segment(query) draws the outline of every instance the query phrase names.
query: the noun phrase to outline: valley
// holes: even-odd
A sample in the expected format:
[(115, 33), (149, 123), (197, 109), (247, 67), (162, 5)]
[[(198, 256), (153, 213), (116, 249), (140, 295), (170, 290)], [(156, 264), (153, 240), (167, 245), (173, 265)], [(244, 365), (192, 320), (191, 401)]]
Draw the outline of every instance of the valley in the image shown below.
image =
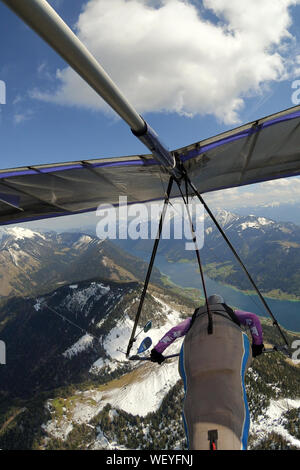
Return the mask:
[[(9, 268), (6, 296), (2, 296), (0, 315), (0, 338), (5, 341), (7, 348), (7, 364), (0, 367), (0, 448), (5, 449), (179, 449), (186, 449), (186, 442), (181, 416), (183, 386), (178, 373), (177, 359), (170, 359), (161, 365), (127, 360), (125, 352), (138, 306), (147, 264), (137, 258), (139, 249), (133, 254), (112, 242), (99, 240), (87, 234), (24, 233), (9, 230), (1, 234), (0, 255)], [(300, 366), (279, 353), (270, 353), (255, 359), (247, 375), (246, 385), (251, 417), (249, 449), (300, 449), (298, 421), (300, 406)], [(154, 345), (168, 329), (192, 314), (201, 301), (198, 286), (182, 286), (169, 282), (161, 275), (159, 263), (153, 273), (138, 329), (151, 319), (153, 326), (149, 333)], [(182, 255), (174, 246), (168, 252), (159, 254), (171, 267), (182, 266), (181, 277), (188, 278), (183, 269), (191, 263), (182, 263)], [(262, 318), (265, 344), (280, 344), (280, 337), (268, 318)], [(225, 281), (227, 270), (222, 270), (211, 262), (206, 264), (213, 282)], [(218, 250), (220, 239), (210, 230), (207, 234), (215, 238), (207, 241)], [(289, 328), (285, 332), (292, 344), (300, 336)], [(179, 351), (182, 339), (176, 341), (167, 351), (171, 354)], [(132, 350), (133, 355), (145, 335), (142, 334)], [(244, 236), (250, 247), (254, 233)], [(223, 224), (237, 223), (227, 216)], [(288, 237), (296, 239), (297, 234), (291, 230)], [(247, 235), (248, 225), (240, 234)], [(265, 231), (263, 237), (273, 237)], [(47, 266), (49, 280), (44, 274)], [(239, 220), (239, 226), (248, 222)], [(211, 270), (216, 270), (215, 280)], [(223, 263), (228, 263), (224, 254)], [(290, 249), (297, 250), (294, 244)]]

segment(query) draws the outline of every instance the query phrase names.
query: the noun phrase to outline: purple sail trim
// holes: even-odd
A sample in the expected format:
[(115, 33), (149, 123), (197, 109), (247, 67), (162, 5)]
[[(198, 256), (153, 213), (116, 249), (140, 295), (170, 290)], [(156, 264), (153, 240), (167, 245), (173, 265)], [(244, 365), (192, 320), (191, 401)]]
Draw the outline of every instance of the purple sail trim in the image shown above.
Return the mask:
[(26, 170), (17, 171), (19, 170), (13, 170), (2, 173), (0, 173), (0, 179), (17, 176), (32, 175), (37, 174), (37, 172), (30, 169)]
[(234, 142), (243, 138), (247, 137), (254, 132), (253, 128), (252, 130), (248, 130), (237, 135), (231, 136), (213, 143), (190, 150), (187, 154), (180, 155), (180, 158), (182, 162), (184, 162), (202, 154), (208, 151), (218, 147), (224, 144)]
[(262, 124), (263, 129), (264, 128), (268, 127), (277, 123), (286, 121), (300, 117), (300, 111), (292, 113), (291, 114), (275, 118)]
[(132, 161), (131, 160), (119, 162), (113, 162), (105, 163), (105, 162), (90, 164), (86, 167), (96, 168), (107, 167), (115, 167), (135, 165), (147, 166), (148, 165), (154, 165), (158, 164), (158, 162), (152, 159), (145, 161), (142, 160)]
[(249, 128), (236, 134), (219, 140), (210, 144), (204, 145), (197, 149), (193, 149), (186, 154), (180, 155), (180, 157), (183, 162), (187, 161), (208, 151), (218, 147), (224, 144), (228, 144), (247, 137), (260, 131), (276, 124), (298, 118), (300, 117), (300, 112), (296, 112), (288, 115), (282, 116), (266, 122)]
[[(155, 159), (144, 160), (140, 160), (128, 160), (112, 162), (89, 163), (85, 165), (79, 162), (72, 164), (68, 164), (60, 166), (50, 166), (45, 168), (41, 167), (36, 170), (32, 167), (25, 170), (19, 170), (15, 169), (0, 173), (0, 179), (22, 176), (36, 175), (42, 173), (60, 172), (70, 170), (86, 168), (89, 166), (92, 168), (118, 167), (136, 165), (144, 166), (151, 165), (160, 165)], [(237, 141), (248, 137), (253, 134), (276, 124), (300, 117), (300, 111), (299, 111), (270, 120), (256, 126), (257, 127), (252, 126), (245, 130), (225, 138), (221, 139), (209, 144), (193, 149), (185, 154), (180, 155), (180, 157), (183, 162), (187, 161), (219, 146)]]
[(139, 165), (143, 166), (152, 165), (158, 165), (158, 162), (152, 159), (146, 161), (142, 160), (136, 160), (134, 161), (130, 160), (118, 162), (109, 162), (93, 163), (86, 165), (83, 163), (79, 163), (71, 165), (61, 166), (56, 166), (44, 168), (40, 168), (37, 170), (32, 169), (24, 170), (13, 170), (2, 173), (0, 173), (0, 179), (19, 176), (37, 175), (42, 173), (46, 174), (48, 173), (79, 169), (91, 167), (91, 168), (112, 167), (118, 167), (134, 165)]
[(56, 172), (68, 170), (78, 169), (82, 168), (82, 165), (80, 164), (74, 164), (72, 165), (57, 166), (42, 168), (40, 168), (36, 170), (36, 173), (43, 173)]

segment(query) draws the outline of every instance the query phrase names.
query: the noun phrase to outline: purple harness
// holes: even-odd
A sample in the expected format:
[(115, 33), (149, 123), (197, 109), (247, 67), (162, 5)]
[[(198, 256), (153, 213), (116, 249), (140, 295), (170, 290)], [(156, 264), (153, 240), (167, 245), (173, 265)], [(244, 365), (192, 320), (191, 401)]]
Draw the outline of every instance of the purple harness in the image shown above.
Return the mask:
[[(261, 324), (258, 316), (253, 313), (240, 310), (235, 310), (234, 312), (239, 321), (241, 325), (249, 327), (252, 338), (253, 344), (259, 345), (263, 343), (263, 334)], [(192, 317), (189, 317), (182, 322), (176, 326), (170, 329), (160, 340), (155, 347), (156, 351), (163, 353), (164, 350), (174, 342), (177, 338), (185, 336), (190, 328), (192, 320)]]

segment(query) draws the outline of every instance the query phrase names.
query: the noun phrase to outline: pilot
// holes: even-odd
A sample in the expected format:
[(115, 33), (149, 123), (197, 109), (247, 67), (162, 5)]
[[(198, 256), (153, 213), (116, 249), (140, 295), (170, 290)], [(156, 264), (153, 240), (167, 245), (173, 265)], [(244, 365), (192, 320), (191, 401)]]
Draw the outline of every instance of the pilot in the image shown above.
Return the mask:
[[(197, 308), (193, 315), (171, 329), (165, 334), (151, 351), (151, 360), (160, 364), (165, 360), (163, 353), (177, 338), (185, 336), (180, 352), (179, 363), (179, 372), (183, 380), (185, 393), (183, 411), (184, 424), (189, 450), (246, 450), (247, 446), (250, 418), (244, 380), (246, 372), (253, 357), (260, 355), (264, 349), (262, 328), (258, 316), (253, 313), (240, 310), (232, 310), (220, 295), (214, 294), (208, 298), (209, 310), (213, 316), (213, 333), (209, 334), (207, 326), (207, 306)], [(247, 334), (242, 330), (242, 326), (249, 327), (252, 339), (252, 344), (251, 348)]]

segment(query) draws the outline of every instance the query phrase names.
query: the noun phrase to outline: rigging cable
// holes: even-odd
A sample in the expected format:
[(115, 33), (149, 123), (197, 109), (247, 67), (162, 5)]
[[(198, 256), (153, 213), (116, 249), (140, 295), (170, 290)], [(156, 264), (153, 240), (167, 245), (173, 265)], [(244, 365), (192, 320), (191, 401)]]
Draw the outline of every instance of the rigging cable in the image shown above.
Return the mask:
[(154, 244), (149, 265), (148, 268), (144, 284), (142, 293), (135, 320), (130, 339), (128, 345), (126, 355), (128, 357), (133, 344), (135, 340), (135, 334), (138, 323), (142, 309), (146, 294), (154, 263), (157, 251), (158, 245), (160, 240), (165, 216), (169, 201), (174, 179), (172, 175), (169, 180), (167, 191), (165, 197), (163, 208), (160, 219), (159, 223), (158, 232)]
[(188, 205), (188, 187), (187, 180), (185, 177), (186, 199), (185, 198), (179, 183), (177, 180), (178, 187), (186, 209), (188, 215), (193, 242), (195, 246), (195, 250), (199, 268), (203, 289), (208, 317), (208, 334), (213, 334), (213, 321), (212, 314), (209, 307), (208, 301), (208, 297), (205, 282), (203, 270), (200, 255), (200, 250), (198, 246), (196, 235), (190, 212)]
[(203, 198), (186, 173), (186, 178), (188, 183), (192, 190), (199, 200), (203, 205), (208, 214), (211, 218), (224, 239), (244, 271), (255, 290), (263, 304), (268, 313), (273, 320), (273, 325), (276, 326), (287, 347), (289, 348), (289, 344), (287, 339), (276, 319), (258, 288), (247, 269), (243, 262), (230, 241), (223, 230)]
[(50, 311), (55, 314), (62, 319), (62, 320), (67, 322), (73, 326), (80, 330), (84, 333), (92, 337), (99, 342), (100, 340), (100, 338), (96, 336), (87, 330), (81, 327), (69, 319), (65, 316), (58, 312), (47, 304), (45, 301), (42, 301), (41, 303), (41, 307), (45, 307), (46, 308)]

